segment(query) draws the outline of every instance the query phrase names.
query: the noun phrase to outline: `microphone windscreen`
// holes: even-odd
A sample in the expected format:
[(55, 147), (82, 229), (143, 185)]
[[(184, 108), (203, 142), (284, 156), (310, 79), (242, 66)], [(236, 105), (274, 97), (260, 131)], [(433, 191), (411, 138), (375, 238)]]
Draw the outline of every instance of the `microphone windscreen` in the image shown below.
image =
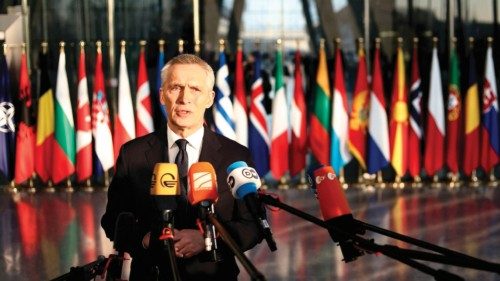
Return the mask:
[(317, 189), (317, 195), (322, 215), (325, 221), (331, 219), (339, 217), (339, 216), (351, 214), (351, 211), (339, 180), (336, 176), (332, 166), (324, 166), (314, 171), (314, 179)]
[(129, 212), (123, 212), (118, 215), (116, 222), (113, 248), (118, 252), (128, 252), (130, 253), (133, 237), (135, 221), (135, 218), (133, 214)]
[(247, 195), (253, 193), (257, 193), (257, 190), (262, 184), (259, 176), (257, 172), (254, 168), (248, 166), (245, 162), (241, 161), (237, 161), (228, 166), (227, 171), (228, 174), (227, 181), (228, 184), (231, 189), (233, 196), (237, 199), (241, 199)]
[(198, 162), (191, 165), (189, 169), (188, 176), (188, 200), (191, 205), (195, 205), (202, 201), (216, 202), (218, 197), (217, 188), (217, 183), (215, 170), (211, 164), (207, 162)]
[(152, 176), (150, 194), (157, 196), (173, 196), (181, 194), (179, 183), (178, 170), (177, 165), (172, 163), (157, 163), (154, 168), (154, 171)]

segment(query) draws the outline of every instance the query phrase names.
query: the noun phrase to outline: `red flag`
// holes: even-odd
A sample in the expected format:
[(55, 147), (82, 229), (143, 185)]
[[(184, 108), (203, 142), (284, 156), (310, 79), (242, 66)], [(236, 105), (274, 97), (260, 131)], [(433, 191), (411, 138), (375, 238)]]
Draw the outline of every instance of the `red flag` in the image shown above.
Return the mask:
[(137, 81), (136, 108), (136, 117), (135, 121), (136, 137), (139, 137), (145, 135), (154, 131), (154, 126), (152, 114), (152, 104), (150, 92), (150, 88), (148, 80), (147, 71), (145, 60), (145, 56), (144, 45), (141, 45), (139, 60), (139, 65)]
[(234, 103), (233, 107), (234, 111), (234, 120), (236, 137), (236, 141), (243, 145), (248, 147), (248, 109), (246, 97), (245, 86), (243, 63), (243, 53), (242, 48), (239, 44), (236, 55), (236, 59), (234, 93)]
[(122, 41), (120, 60), (119, 65), (118, 100), (118, 109), (115, 113), (114, 121), (114, 129), (113, 142), (115, 162), (117, 158), (122, 145), (130, 140), (135, 138), (135, 129), (133, 105), (131, 96), (131, 92), (126, 60), (125, 53), (125, 42)]
[(408, 170), (411, 176), (415, 177), (420, 175), (421, 163), (421, 141), (423, 136), (422, 125), (422, 98), (423, 96), (418, 61), (418, 55), (417, 40), (414, 44), (412, 63), (410, 92), (409, 111), (410, 125), (408, 139)]
[(295, 55), (294, 86), (294, 95), (291, 106), (291, 128), (292, 134), (290, 150), (290, 175), (293, 177), (306, 167), (307, 141), (306, 117), (307, 115), (304, 94), (303, 81), (301, 65), (301, 55), (299, 50), (297, 50)]
[(428, 175), (431, 176), (435, 175), (444, 166), (444, 148), (445, 126), (445, 120), (443, 94), (441, 76), (436, 46), (433, 47), (430, 78), (428, 105), (428, 112), (426, 132), (426, 142), (424, 160), (424, 167)]
[(15, 176), (15, 183), (18, 184), (25, 182), (34, 174), (35, 135), (31, 117), (31, 107), (32, 103), (31, 94), (31, 86), (29, 78), (25, 51), (23, 50), (21, 57), (19, 93), (19, 99), (21, 103), (21, 117), (16, 138)]
[(78, 182), (88, 179), (92, 176), (92, 143), (91, 120), (89, 99), (85, 65), (85, 55), (84, 46), (82, 43), (81, 45), (78, 69), (78, 96), (76, 118), (76, 145), (77, 149), (76, 160), (76, 173)]

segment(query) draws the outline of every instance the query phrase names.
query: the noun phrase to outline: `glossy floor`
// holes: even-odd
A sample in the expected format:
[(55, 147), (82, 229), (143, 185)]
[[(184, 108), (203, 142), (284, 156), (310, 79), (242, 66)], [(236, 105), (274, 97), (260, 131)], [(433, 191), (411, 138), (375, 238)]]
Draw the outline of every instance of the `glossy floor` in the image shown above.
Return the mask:
[[(106, 192), (96, 191), (92, 193), (77, 192), (70, 194), (59, 192), (51, 194), (41, 192), (31, 195), (22, 192), (15, 195), (4, 192), (0, 193), (0, 280), (48, 280), (68, 272), (71, 266), (83, 265), (95, 260), (98, 255), (109, 255), (112, 251), (112, 244), (105, 236), (99, 224), (106, 202)], [(481, 187), (477, 188), (465, 187), (458, 189), (424, 187), (420, 189), (365, 189), (349, 188), (346, 192), (353, 214), (356, 218), (368, 223), (493, 262), (500, 263), (500, 188)], [(332, 241), (327, 231), (283, 210), (269, 210), (269, 219), (278, 248), (276, 252), (270, 252), (265, 241), (246, 254), (268, 281), (314, 280), (435, 280), (430, 276), (382, 254), (367, 254), (350, 263), (344, 263), (339, 249)], [(278, 194), (283, 203), (317, 217), (321, 217), (317, 201), (310, 190), (291, 189), (286, 191), (269, 190)], [(426, 262), (424, 264), (436, 269), (442, 269), (461, 276), (466, 280), (500, 280), (500, 274)], [(378, 244), (388, 244), (411, 249), (419, 249), (402, 242), (368, 231), (363, 237), (373, 239)], [(240, 280), (245, 281), (251, 279), (242, 266)]]

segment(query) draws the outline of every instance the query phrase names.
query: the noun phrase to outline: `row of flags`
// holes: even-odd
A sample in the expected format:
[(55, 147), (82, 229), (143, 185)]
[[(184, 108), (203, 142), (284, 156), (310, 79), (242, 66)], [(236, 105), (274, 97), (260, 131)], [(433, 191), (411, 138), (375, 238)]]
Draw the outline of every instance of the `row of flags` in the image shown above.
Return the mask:
[[(271, 114), (266, 113), (262, 55), (258, 50), (251, 53), (252, 76), (245, 75), (244, 54), (240, 43), (237, 49), (234, 72), (229, 68), (223, 43), (220, 49), (216, 70), (215, 101), (212, 109), (214, 130), (249, 147), (259, 175), (270, 175), (279, 180), (288, 174), (293, 178), (312, 163), (332, 165), (338, 174), (354, 158), (363, 171), (373, 174), (391, 165), (399, 177), (407, 175), (418, 178), (424, 170), (426, 175), (433, 176), (445, 167), (454, 173), (464, 172), (467, 176), (480, 167), (489, 172), (500, 160), (498, 100), (491, 45), (487, 49), (485, 77), (482, 96), (478, 91), (474, 57), (468, 57), (469, 76), (465, 98), (461, 97), (459, 60), (454, 47), (450, 56), (448, 93), (444, 92), (436, 47), (433, 47), (428, 89), (422, 89), (418, 61), (418, 39), (414, 43), (411, 70), (411, 82), (407, 84), (405, 63), (400, 42), (395, 59), (391, 100), (387, 103), (380, 60), (380, 40), (376, 41), (371, 76), (367, 72), (365, 51), (361, 40), (358, 50), (358, 64), (354, 89), (350, 105), (346, 89), (340, 39), (335, 50), (333, 73), (329, 73), (323, 39), (319, 48), (315, 84), (310, 95), (312, 99), (311, 112), (307, 110), (301, 52), (295, 51), (292, 75), (285, 76), (283, 55), (280, 42), (275, 53)], [(32, 106), (31, 88), (24, 53), (22, 54), (18, 98), (20, 105), (18, 109), (19, 123), (14, 121), (14, 107), (9, 90), (9, 79), (5, 56), (0, 60), (0, 101), (2, 105), (2, 119), (0, 139), (0, 174), (18, 184), (24, 183), (36, 174), (42, 182), (61, 183), (74, 175), (79, 183), (88, 180), (94, 175), (98, 177), (113, 167), (122, 144), (154, 130), (151, 92), (145, 61), (145, 43), (141, 43), (138, 63), (137, 86), (134, 99), (130, 86), (124, 42), (120, 51), (117, 109), (111, 118), (105, 90), (101, 48), (98, 42), (91, 104), (89, 100), (85, 62), (85, 47), (81, 43), (78, 67), (77, 103), (74, 117), (67, 76), (64, 46), (60, 48), (55, 94), (49, 80), (46, 50), (40, 57), (41, 79), (36, 126), (29, 117)], [(160, 74), (165, 58), (161, 41), (157, 69), (157, 81), (161, 81)], [(250, 91), (246, 91), (245, 84), (251, 84)], [(313, 160), (307, 159), (310, 151)], [(427, 107), (421, 103), (427, 99)], [(160, 107), (166, 119), (165, 109)]]
[(283, 59), (281, 47), (277, 48), (275, 57), (272, 111), (270, 118), (266, 117), (263, 102), (260, 53), (254, 51), (253, 75), (248, 114), (243, 114), (243, 109), (247, 107), (242, 79), (242, 51), (240, 46), (236, 55), (234, 87), (234, 109), (229, 101), (228, 71), (223, 47), (220, 51), (216, 85), (217, 99), (214, 109), (215, 129), (219, 132), (249, 147), (258, 172), (263, 176), (270, 172), (275, 179), (281, 179), (287, 172), (293, 177), (306, 168), (307, 154), (310, 150), (316, 164), (332, 165), (336, 173), (341, 173), (344, 166), (355, 158), (362, 171), (374, 174), (389, 166), (393, 168), (397, 177), (409, 176), (420, 179), (423, 174), (433, 177), (446, 168), (455, 175), (462, 172), (468, 177), (479, 167), (489, 174), (500, 160), (499, 120), (498, 98), (490, 40), (487, 52), (481, 107), (474, 57), (469, 55), (469, 78), (465, 100), (460, 95), (460, 68), (455, 46), (450, 57), (448, 92), (443, 86), (436, 39), (433, 46), (428, 79), (430, 88), (423, 90), (418, 61), (418, 39), (414, 40), (410, 84), (406, 80), (406, 67), (400, 40), (395, 59), (391, 101), (386, 103), (380, 60), (380, 40), (376, 39), (372, 77), (367, 73), (366, 58), (362, 40), (359, 45), (357, 74), (351, 105), (349, 106), (345, 82), (340, 41), (338, 39), (334, 62), (333, 73), (329, 73), (323, 40), (320, 45), (314, 90), (312, 112), (306, 112), (300, 51), (295, 52), (294, 81), (287, 81), (283, 73)]
[[(0, 139), (0, 174), (8, 180), (13, 179), (15, 184), (21, 184), (33, 179), (33, 174), (37, 175), (41, 182), (57, 184), (69, 180), (74, 174), (78, 182), (90, 180), (93, 175), (101, 175), (113, 167), (121, 145), (131, 139), (154, 131), (152, 102), (147, 74), (144, 51), (144, 44), (142, 44), (139, 57), (138, 78), (135, 106), (133, 105), (125, 54), (125, 44), (122, 44), (120, 59), (120, 68), (118, 96), (118, 109), (112, 123), (105, 88), (101, 45), (98, 41), (94, 77), (94, 86), (90, 104), (85, 61), (85, 46), (81, 42), (78, 67), (76, 116), (73, 116), (73, 107), (70, 96), (70, 89), (66, 69), (66, 58), (63, 42), (60, 46), (55, 94), (49, 80), (46, 44), (40, 57), (41, 81), (36, 124), (32, 123), (32, 95), (24, 49), (21, 56), (21, 60), (18, 97), (20, 114), (15, 116), (15, 102), (10, 94), (8, 67), (4, 55), (0, 59), (0, 100), (2, 107), (2, 119)], [(14, 116), (20, 117), (16, 131)], [(14, 160), (12, 157), (11, 151), (15, 151)], [(15, 163), (12, 170), (12, 159)]]

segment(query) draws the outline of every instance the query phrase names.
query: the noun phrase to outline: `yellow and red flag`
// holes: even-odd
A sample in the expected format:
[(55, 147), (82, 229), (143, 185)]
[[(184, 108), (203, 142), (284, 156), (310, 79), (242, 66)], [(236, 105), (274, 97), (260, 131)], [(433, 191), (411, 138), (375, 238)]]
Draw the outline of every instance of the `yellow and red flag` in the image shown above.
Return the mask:
[(402, 176), (406, 173), (408, 165), (408, 123), (409, 117), (407, 101), (408, 99), (405, 72), (405, 67), (401, 43), (397, 50), (393, 83), (391, 107), (391, 115), (389, 127), (390, 135), (390, 147), (391, 163), (398, 176)]

